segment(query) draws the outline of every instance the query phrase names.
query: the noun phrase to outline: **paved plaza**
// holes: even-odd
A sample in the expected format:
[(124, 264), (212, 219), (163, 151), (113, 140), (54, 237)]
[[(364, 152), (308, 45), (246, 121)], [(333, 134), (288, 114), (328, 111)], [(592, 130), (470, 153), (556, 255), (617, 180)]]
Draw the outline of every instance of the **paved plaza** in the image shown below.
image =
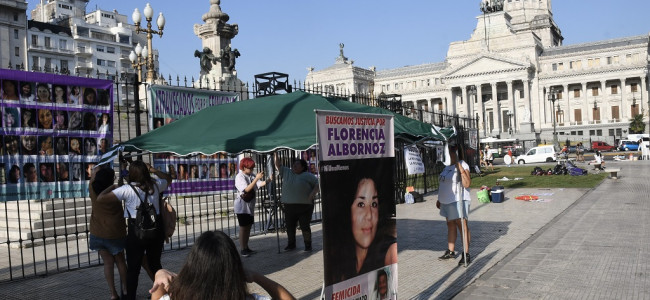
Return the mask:
[[(650, 161), (629, 162), (608, 162), (608, 167), (621, 167), (618, 179), (607, 179), (595, 189), (507, 189), (504, 203), (478, 204), (474, 190), (470, 218), (472, 238), (471, 252), (473, 261), (468, 268), (458, 267), (456, 261), (437, 261), (446, 248), (446, 225), (435, 206), (436, 193), (427, 195), (424, 202), (398, 205), (399, 280), (398, 299), (650, 299), (650, 220)], [(319, 299), (323, 275), (322, 229), (320, 223), (312, 226), (314, 237), (314, 252), (302, 252), (300, 247), (293, 252), (279, 253), (276, 233), (252, 237), (249, 245), (259, 253), (242, 259), (248, 268), (255, 269), (284, 285), (299, 299)], [(102, 267), (98, 266), (49, 276), (0, 284), (0, 299), (101, 299), (110, 297), (103, 275)], [(190, 249), (163, 253), (163, 266), (174, 271), (179, 270)], [(152, 282), (142, 273), (138, 296), (145, 299)], [(520, 201), (513, 198), (522, 194), (538, 195), (541, 200), (534, 202)], [(286, 235), (280, 232), (279, 239), (281, 249), (286, 245)], [(258, 286), (251, 285), (253, 291), (262, 292)], [(463, 249), (459, 239), (456, 249)]]

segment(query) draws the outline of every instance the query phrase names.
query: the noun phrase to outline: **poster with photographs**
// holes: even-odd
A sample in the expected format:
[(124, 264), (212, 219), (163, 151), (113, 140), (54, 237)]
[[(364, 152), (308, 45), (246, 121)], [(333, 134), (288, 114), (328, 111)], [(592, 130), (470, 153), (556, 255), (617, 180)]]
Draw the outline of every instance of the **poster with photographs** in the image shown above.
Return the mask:
[(45, 74), (11, 70), (0, 70), (0, 170), (0, 199), (7, 200), (41, 199), (82, 197), (87, 196), (90, 172), (104, 152), (112, 146), (112, 81), (50, 74)]
[[(234, 180), (238, 170), (238, 162), (237, 157), (232, 157), (222, 153), (195, 156), (190, 158), (185, 158), (166, 153), (154, 154), (154, 167), (166, 172), (176, 174), (176, 178), (172, 183), (166, 193), (178, 195), (201, 195), (232, 191), (234, 187)], [(150, 98), (150, 118), (151, 130), (164, 126), (176, 120), (195, 113), (204, 108), (234, 102), (239, 99), (240, 94), (216, 91), (191, 89), (180, 87), (153, 85), (149, 88)]]
[(323, 216), (323, 243), (325, 299), (397, 299), (397, 244), (394, 175), (395, 162), (393, 116), (381, 115), (323, 111), (317, 111), (317, 134), (318, 138), (320, 182)]

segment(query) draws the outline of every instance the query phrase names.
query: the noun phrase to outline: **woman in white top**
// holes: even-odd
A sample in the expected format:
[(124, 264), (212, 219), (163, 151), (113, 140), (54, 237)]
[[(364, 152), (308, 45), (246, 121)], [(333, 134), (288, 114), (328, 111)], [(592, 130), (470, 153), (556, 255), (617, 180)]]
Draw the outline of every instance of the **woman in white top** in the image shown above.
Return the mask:
[[(141, 263), (146, 252), (150, 269), (154, 273), (162, 268), (161, 263), (161, 257), (164, 239), (163, 232), (161, 229), (159, 237), (149, 240), (142, 240), (137, 237), (135, 233), (135, 219), (137, 212), (137, 207), (146, 200), (154, 205), (157, 215), (156, 220), (159, 225), (160, 219), (159, 194), (166, 190), (172, 180), (171, 175), (163, 172), (152, 167), (152, 166), (141, 161), (132, 161), (129, 167), (128, 178), (130, 183), (117, 188), (113, 190), (107, 189), (100, 194), (97, 199), (98, 202), (111, 201), (124, 201), (125, 210), (124, 217), (128, 219), (128, 230), (126, 246), (127, 260), (127, 292), (126, 299), (135, 299), (136, 294)], [(151, 173), (157, 175), (156, 179), (152, 178)]]
[(250, 255), (255, 252), (248, 247), (248, 239), (249, 241), (251, 227), (254, 222), (255, 196), (247, 203), (242, 197), (243, 192), (251, 192), (255, 193), (259, 187), (262, 187), (267, 183), (261, 179), (265, 176), (263, 171), (257, 174), (252, 173), (255, 163), (250, 157), (245, 157), (240, 162), (240, 170), (236, 176), (235, 181), (235, 186), (238, 192), (235, 201), (235, 212), (237, 216), (240, 228), (240, 235), (239, 240), (241, 251), (241, 255), (245, 257)]
[[(467, 219), (471, 199), (469, 189), (471, 182), (468, 164), (462, 160), (458, 160), (457, 147), (448, 145), (451, 163), (443, 169), (440, 175), (439, 184), (438, 200), (441, 215), (446, 218), (448, 233), (448, 248), (438, 260), (454, 259), (456, 257), (454, 250), (457, 237), (457, 231), (462, 231), (463, 225), (467, 230), (464, 243), (468, 248), (463, 250), (467, 255), (467, 264), (470, 263), (469, 247), (470, 241), (470, 231), (467, 225)], [(465, 264), (465, 256), (459, 261), (459, 265)], [(458, 186), (460, 182), (463, 186)]]

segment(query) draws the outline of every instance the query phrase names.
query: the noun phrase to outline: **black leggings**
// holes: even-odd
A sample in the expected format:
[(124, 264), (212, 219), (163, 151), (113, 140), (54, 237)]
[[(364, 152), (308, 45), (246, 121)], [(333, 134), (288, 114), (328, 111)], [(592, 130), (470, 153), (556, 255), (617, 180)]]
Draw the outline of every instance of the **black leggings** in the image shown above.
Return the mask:
[(286, 223), (286, 227), (288, 239), (288, 246), (295, 246), (296, 242), (296, 226), (299, 222), (302, 233), (305, 246), (311, 246), (311, 236), (310, 223), (313, 213), (314, 205), (310, 204), (284, 204)]
[(127, 299), (136, 299), (136, 296), (140, 271), (143, 258), (146, 253), (147, 259), (150, 270), (155, 274), (158, 270), (162, 269), (161, 262), (161, 252), (162, 254), (164, 240), (162, 230), (159, 237), (148, 241), (142, 241), (136, 237), (132, 230), (134, 227), (131, 220), (135, 219), (129, 219), (128, 234), (126, 244), (127, 276)]

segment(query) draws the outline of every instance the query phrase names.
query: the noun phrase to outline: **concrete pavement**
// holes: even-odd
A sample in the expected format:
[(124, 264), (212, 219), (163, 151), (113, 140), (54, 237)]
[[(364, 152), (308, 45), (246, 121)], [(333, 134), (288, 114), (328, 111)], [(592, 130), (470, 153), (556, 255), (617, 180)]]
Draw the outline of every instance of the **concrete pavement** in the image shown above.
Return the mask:
[[(478, 204), (474, 190), (470, 218), (472, 264), (467, 268), (457, 267), (457, 261), (437, 261), (446, 248), (446, 225), (435, 206), (436, 194), (427, 195), (422, 203), (398, 205), (399, 299), (576, 299), (650, 299), (650, 271), (648, 266), (650, 246), (649, 222), (650, 161), (608, 162), (608, 167), (623, 167), (618, 180), (607, 179), (595, 189), (506, 189), (504, 203)], [(322, 237), (321, 224), (312, 225), (314, 252), (306, 253), (300, 248), (288, 253), (279, 253), (275, 232), (252, 237), (249, 245), (259, 253), (243, 259), (246, 266), (257, 270), (284, 285), (299, 299), (319, 299), (323, 276)], [(99, 266), (49, 276), (0, 284), (0, 299), (106, 299), (110, 297), (103, 275), (103, 267)], [(176, 271), (180, 270), (189, 249), (163, 253), (163, 267)], [(152, 282), (142, 273), (137, 296), (145, 299)], [(532, 202), (514, 200), (519, 194), (532, 194), (540, 196), (540, 201)], [(282, 249), (286, 243), (286, 235), (280, 233), (280, 244)], [(257, 285), (249, 285), (252, 291), (263, 292)], [(463, 249), (459, 239), (457, 249)]]

